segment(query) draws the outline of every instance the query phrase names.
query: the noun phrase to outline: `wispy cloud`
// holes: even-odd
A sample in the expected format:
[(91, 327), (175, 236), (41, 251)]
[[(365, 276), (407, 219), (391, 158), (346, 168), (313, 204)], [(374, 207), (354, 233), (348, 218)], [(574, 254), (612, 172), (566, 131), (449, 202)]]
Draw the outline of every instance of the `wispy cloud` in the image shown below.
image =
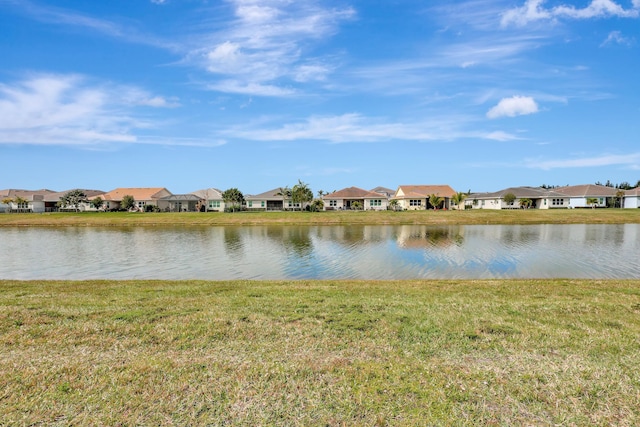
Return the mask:
[(632, 7), (627, 9), (612, 0), (592, 0), (585, 8), (578, 8), (572, 5), (561, 5), (549, 8), (543, 7), (547, 0), (526, 0), (523, 6), (511, 9), (503, 14), (501, 22), (502, 26), (507, 26), (511, 25), (522, 26), (534, 21), (549, 20), (553, 20), (562, 18), (575, 19), (586, 19), (612, 17), (627, 18), (636, 18), (640, 16), (640, 2), (637, 0), (632, 0)]
[(534, 99), (530, 97), (516, 96), (503, 99), (495, 106), (489, 110), (486, 114), (488, 118), (493, 119), (504, 117), (514, 117), (516, 116), (533, 114), (538, 112), (538, 106)]
[(187, 61), (195, 62), (211, 73), (222, 77), (222, 82), (212, 83), (209, 88), (224, 92), (250, 94), (262, 96), (287, 96), (293, 93), (283, 82), (299, 82), (322, 81), (333, 68), (326, 60), (310, 56), (310, 45), (334, 34), (340, 22), (352, 18), (356, 12), (350, 8), (322, 8), (312, 1), (304, 0), (293, 2), (278, 0), (230, 0), (234, 16), (226, 28), (205, 36), (203, 45), (191, 52), (188, 56)]
[(169, 101), (162, 97), (153, 95), (139, 88), (109, 85), (91, 84), (86, 77), (75, 75), (38, 75), (22, 81), (11, 84), (0, 84), (0, 144), (69, 145), (74, 146), (110, 143), (133, 143), (140, 142), (134, 133), (135, 129), (143, 129), (150, 126), (148, 120), (134, 114), (135, 106), (158, 107), (170, 107), (174, 101)]
[(531, 168), (547, 170), (553, 169), (578, 168), (612, 166), (618, 165), (628, 167), (632, 169), (636, 169), (640, 167), (640, 152), (634, 153), (620, 155), (613, 155), (607, 154), (595, 157), (588, 157), (545, 161), (535, 160), (531, 160), (527, 162), (527, 167)]
[(617, 44), (627, 46), (631, 46), (633, 43), (633, 39), (623, 36), (620, 31), (613, 31), (608, 34), (606, 39), (602, 42), (601, 47), (612, 44)]

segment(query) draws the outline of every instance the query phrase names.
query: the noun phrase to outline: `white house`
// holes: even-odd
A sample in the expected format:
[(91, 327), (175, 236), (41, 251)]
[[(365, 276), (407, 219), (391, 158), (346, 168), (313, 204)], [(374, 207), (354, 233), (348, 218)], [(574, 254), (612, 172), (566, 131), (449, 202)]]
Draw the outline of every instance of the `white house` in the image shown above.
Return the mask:
[(218, 189), (214, 188), (207, 188), (190, 193), (204, 200), (205, 211), (210, 212), (223, 212), (225, 208), (225, 204), (222, 196), (222, 192)]
[(625, 191), (624, 204), (624, 208), (640, 208), (640, 187), (633, 189)]
[(436, 208), (450, 209), (452, 205), (451, 198), (456, 194), (455, 190), (448, 185), (400, 185), (391, 199), (398, 201), (398, 206), (405, 210), (417, 210), (433, 208), (429, 202), (430, 196), (434, 194), (442, 198), (442, 204), (435, 207)]
[[(474, 209), (518, 209), (524, 206), (526, 202), (530, 202), (529, 208), (540, 209), (547, 209), (570, 208), (570, 198), (566, 195), (559, 193), (554, 190), (547, 189), (540, 187), (528, 187), (524, 186), (507, 188), (493, 193), (473, 193), (468, 196), (465, 201), (465, 205), (470, 206)], [(516, 198), (512, 201), (505, 200), (506, 195), (512, 195)]]
[(349, 210), (353, 209), (374, 210), (386, 210), (388, 206), (388, 198), (382, 193), (369, 191), (356, 187), (350, 187), (322, 196), (324, 204), (323, 210)]
[(617, 194), (620, 190), (612, 187), (590, 184), (578, 185), (555, 188), (554, 191), (569, 197), (569, 203), (572, 208), (592, 208), (594, 206), (587, 203), (587, 199), (596, 199), (597, 201), (595, 207), (607, 207), (607, 199), (617, 198)]

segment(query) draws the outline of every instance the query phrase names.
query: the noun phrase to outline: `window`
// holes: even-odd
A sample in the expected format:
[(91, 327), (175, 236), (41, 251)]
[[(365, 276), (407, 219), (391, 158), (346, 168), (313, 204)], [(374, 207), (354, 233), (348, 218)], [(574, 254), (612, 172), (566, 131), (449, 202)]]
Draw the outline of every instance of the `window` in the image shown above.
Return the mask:
[(24, 203), (18, 203), (17, 205), (18, 209), (28, 209), (29, 207), (29, 206), (28, 202)]
[(146, 203), (145, 201), (138, 201), (137, 203), (138, 207), (144, 207)]
[(381, 199), (380, 199), (369, 200), (371, 208), (372, 207), (377, 206), (382, 206), (382, 204)]
[(248, 201), (248, 207), (251, 208), (252, 206), (253, 201), (252, 203), (252, 201)]
[(337, 207), (337, 200), (330, 200), (329, 202), (329, 206), (332, 207)]
[(421, 204), (422, 200), (420, 199), (410, 199), (409, 204), (411, 206), (421, 206), (422, 202)]
[(265, 206), (265, 202), (263, 201), (261, 201), (261, 207), (264, 208)]
[(216, 200), (217, 201), (209, 201), (209, 208), (220, 208), (220, 201)]
[(560, 206), (564, 205), (564, 199), (552, 199), (552, 205), (555, 206)]

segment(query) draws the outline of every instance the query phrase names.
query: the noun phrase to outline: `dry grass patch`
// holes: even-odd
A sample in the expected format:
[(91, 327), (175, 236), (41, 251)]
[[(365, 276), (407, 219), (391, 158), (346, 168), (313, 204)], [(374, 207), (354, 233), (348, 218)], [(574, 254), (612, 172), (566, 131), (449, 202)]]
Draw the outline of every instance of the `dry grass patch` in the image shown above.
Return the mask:
[(356, 281), (208, 282), (107, 281), (89, 282), (0, 282), (0, 400), (6, 425), (334, 425), (638, 425), (640, 417), (640, 281), (510, 280), (502, 281), (431, 281), (375, 282)]

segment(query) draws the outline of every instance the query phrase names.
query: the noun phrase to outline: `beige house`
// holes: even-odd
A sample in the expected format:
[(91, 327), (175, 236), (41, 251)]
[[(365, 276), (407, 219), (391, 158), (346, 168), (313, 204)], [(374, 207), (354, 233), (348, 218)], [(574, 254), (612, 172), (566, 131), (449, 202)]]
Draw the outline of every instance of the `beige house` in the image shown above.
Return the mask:
[(568, 186), (556, 188), (552, 191), (565, 195), (569, 198), (569, 206), (573, 208), (592, 208), (594, 206), (587, 203), (588, 199), (592, 198), (597, 200), (595, 207), (607, 207), (608, 205), (607, 200), (617, 197), (617, 193), (621, 190), (611, 187), (592, 184), (582, 185)]
[(55, 192), (47, 189), (37, 190), (9, 189), (4, 190), (0, 190), (0, 212), (27, 212), (42, 213), (46, 211), (45, 197), (50, 194), (54, 194)]
[(450, 209), (452, 205), (451, 198), (456, 194), (455, 190), (448, 185), (400, 185), (391, 199), (397, 201), (399, 207), (404, 210), (415, 210), (432, 209), (433, 207), (429, 201), (430, 196), (434, 194), (442, 198), (443, 203), (435, 208), (442, 209)]
[(350, 187), (322, 196), (324, 204), (324, 210), (349, 210), (353, 209), (374, 210), (386, 210), (388, 206), (388, 199), (385, 194), (377, 192), (369, 191), (356, 187)]
[[(505, 209), (519, 209), (525, 206), (525, 201), (530, 201), (529, 208), (538, 209), (547, 209), (570, 208), (570, 197), (554, 190), (547, 189), (540, 187), (511, 187), (492, 193), (471, 193), (465, 200), (465, 205), (469, 206), (474, 209), (492, 209), (496, 210)], [(505, 198), (508, 194), (516, 197), (513, 201), (508, 201), (509, 197)]]
[(247, 210), (272, 210), (276, 211), (289, 210), (297, 210), (304, 209), (307, 204), (301, 207), (299, 203), (293, 203), (290, 197), (281, 194), (283, 189), (277, 188), (258, 194), (245, 196), (245, 205)]
[(225, 206), (221, 190), (214, 188), (209, 188), (192, 192), (192, 194), (202, 199), (205, 207), (205, 212), (224, 212)]
[[(61, 207), (58, 204), (61, 198), (71, 191), (76, 190), (75, 189), (47, 194), (44, 198), (45, 204), (45, 208), (47, 212), (66, 211), (74, 211), (77, 209), (71, 206)], [(78, 210), (82, 212), (87, 211), (99, 211), (91, 203), (90, 201), (98, 197), (102, 197), (105, 192), (100, 190), (78, 189), (84, 193), (88, 201), (79, 204)], [(104, 206), (99, 209), (104, 211)]]
[(105, 202), (103, 207), (107, 210), (120, 208), (120, 204), (124, 196), (128, 195), (133, 197), (135, 201), (136, 210), (144, 211), (146, 205), (151, 205), (156, 206), (161, 209), (169, 206), (160, 206), (158, 202), (164, 197), (171, 196), (171, 192), (165, 188), (157, 187), (153, 188), (117, 188), (101, 195), (101, 196)]

